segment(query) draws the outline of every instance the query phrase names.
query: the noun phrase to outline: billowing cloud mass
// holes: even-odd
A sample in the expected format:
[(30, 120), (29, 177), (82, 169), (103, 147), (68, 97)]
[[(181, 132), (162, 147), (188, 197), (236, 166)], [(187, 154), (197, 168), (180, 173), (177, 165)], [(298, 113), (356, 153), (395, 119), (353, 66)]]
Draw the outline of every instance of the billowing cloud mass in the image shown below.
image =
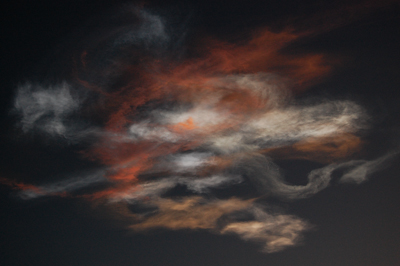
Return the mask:
[[(175, 50), (178, 35), (165, 19), (148, 11), (133, 9), (125, 12), (136, 19), (132, 23), (115, 29), (97, 44), (81, 52), (73, 77), (49, 86), (27, 83), (18, 87), (14, 104), (22, 131), (35, 133), (58, 142), (63, 141), (69, 145), (82, 144), (87, 148), (78, 153), (82, 160), (95, 160), (101, 168), (78, 174), (70, 173), (66, 179), (52, 183), (28, 185), (5, 179), (1, 181), (20, 190), (20, 197), (27, 200), (47, 196), (68, 196), (125, 206), (123, 213), (131, 219), (130, 230), (145, 231), (156, 228), (206, 230), (220, 234), (234, 234), (243, 239), (262, 243), (265, 252), (275, 252), (299, 243), (304, 232), (312, 227), (307, 221), (294, 215), (269, 211), (268, 198), (272, 197), (287, 201), (310, 197), (329, 186), (332, 182), (361, 184), (396, 153), (379, 156), (369, 161), (355, 156), (363, 144), (360, 133), (370, 128), (368, 114), (362, 106), (353, 101), (328, 99), (300, 100), (297, 95), (329, 74), (332, 66), (329, 56), (317, 53), (289, 54), (283, 52), (284, 48), (310, 33), (287, 30), (273, 32), (265, 28), (257, 29), (248, 39), (237, 44), (212, 39), (200, 40), (193, 53), (181, 54)], [(289, 184), (276, 160), (289, 160), (317, 161), (321, 167), (309, 171), (306, 185)], [(253, 188), (250, 192), (235, 194), (233, 189), (247, 185)], [(340, 174), (339, 178), (333, 179), (333, 173)]]

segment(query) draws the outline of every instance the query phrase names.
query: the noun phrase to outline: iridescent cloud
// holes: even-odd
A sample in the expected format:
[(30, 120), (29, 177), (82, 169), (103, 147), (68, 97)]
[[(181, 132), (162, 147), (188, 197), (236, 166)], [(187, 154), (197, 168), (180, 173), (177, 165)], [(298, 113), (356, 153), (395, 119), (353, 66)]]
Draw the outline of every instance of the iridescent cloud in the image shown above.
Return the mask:
[[(235, 234), (244, 239), (262, 242), (266, 252), (275, 252), (298, 243), (303, 233), (311, 227), (308, 222), (298, 217), (282, 213), (269, 213), (264, 200), (273, 196), (286, 201), (310, 197), (329, 186), (334, 172), (341, 172), (340, 182), (361, 183), (368, 179), (368, 175), (378, 169), (396, 153), (384, 155), (370, 161), (352, 158), (364, 144), (358, 132), (369, 129), (367, 111), (354, 101), (321, 99), (317, 101), (299, 101), (296, 96), (329, 74), (334, 60), (322, 53), (292, 54), (284, 53), (283, 49), (298, 40), (313, 33), (286, 29), (275, 33), (263, 27), (255, 31), (248, 40), (237, 44), (211, 39), (201, 40), (195, 57), (173, 57), (169, 46), (176, 40), (168, 34), (172, 31), (163, 18), (144, 10), (131, 9), (140, 21), (117, 29), (98, 47), (108, 46), (113, 52), (92, 48), (80, 54), (81, 64), (75, 71), (75, 78), (50, 86), (27, 83), (18, 87), (14, 105), (20, 119), (19, 124), (25, 133), (32, 132), (73, 145), (83, 143), (89, 147), (81, 152), (82, 159), (96, 160), (102, 169), (79, 175), (71, 173), (69, 178), (49, 184), (26, 185), (5, 179), (0, 181), (23, 191), (18, 194), (25, 199), (47, 196), (67, 196), (124, 205), (124, 215), (132, 219), (131, 230), (143, 231), (155, 228), (180, 229), (202, 229), (221, 234)], [(319, 162), (324, 165), (309, 172), (307, 185), (295, 185), (287, 182), (282, 170), (275, 161), (278, 160), (299, 159)], [(257, 191), (251, 194), (222, 196), (218, 192), (249, 183)], [(180, 187), (185, 193), (175, 192)]]

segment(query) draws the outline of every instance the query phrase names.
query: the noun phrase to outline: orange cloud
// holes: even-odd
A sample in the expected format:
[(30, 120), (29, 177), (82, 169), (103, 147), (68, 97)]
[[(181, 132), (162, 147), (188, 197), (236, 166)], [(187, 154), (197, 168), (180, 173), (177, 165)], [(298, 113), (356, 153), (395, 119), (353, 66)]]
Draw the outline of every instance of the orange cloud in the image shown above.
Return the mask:
[(340, 134), (337, 135), (319, 138), (310, 138), (302, 140), (290, 146), (268, 149), (263, 151), (274, 158), (279, 159), (302, 159), (325, 163), (329, 163), (347, 158), (360, 150), (363, 143), (359, 137), (351, 134)]
[(170, 199), (160, 199), (150, 202), (156, 205), (159, 209), (158, 213), (145, 219), (139, 223), (131, 225), (130, 228), (134, 230), (142, 230), (158, 228), (165, 228), (174, 230), (185, 229), (215, 229), (217, 225), (217, 220), (225, 214), (235, 211), (247, 208), (252, 204), (252, 200), (243, 201), (243, 200), (233, 198), (228, 200), (223, 200), (207, 202), (200, 197), (190, 197), (177, 201)]

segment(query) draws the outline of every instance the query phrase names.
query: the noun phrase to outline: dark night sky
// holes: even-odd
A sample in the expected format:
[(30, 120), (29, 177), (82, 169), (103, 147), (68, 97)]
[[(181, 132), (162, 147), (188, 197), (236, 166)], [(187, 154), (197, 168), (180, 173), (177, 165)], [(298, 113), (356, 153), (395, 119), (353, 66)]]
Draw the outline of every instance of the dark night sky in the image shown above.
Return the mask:
[[(270, 199), (270, 203), (286, 213), (300, 217), (313, 225), (313, 229), (306, 231), (300, 244), (275, 253), (262, 253), (258, 243), (243, 240), (233, 235), (221, 235), (200, 230), (176, 230), (157, 229), (146, 233), (133, 233), (124, 228), (125, 221), (105, 214), (105, 210), (79, 198), (47, 197), (29, 200), (19, 199), (17, 190), (0, 184), (0, 265), (18, 265), (103, 266), (145, 265), (270, 266), (393, 266), (400, 265), (400, 179), (399, 156), (375, 173), (363, 184), (334, 184), (309, 198), (292, 201)], [(319, 26), (321, 17), (328, 26), (331, 19), (333, 24), (287, 47), (288, 53), (311, 52), (325, 53), (341, 59), (330, 75), (298, 96), (300, 100), (307, 97), (325, 97), (335, 99), (350, 99), (364, 106), (371, 118), (372, 129), (362, 133), (366, 143), (362, 151), (364, 158), (370, 159), (399, 146), (400, 121), (399, 117), (400, 83), (400, 8), (398, 4), (379, 5), (363, 9), (362, 1), (354, 2), (354, 10), (338, 14), (342, 19), (337, 18), (334, 11), (344, 6), (348, 1), (288, 1), (201, 1), (195, 4), (184, 1), (152, 1), (143, 5), (154, 12), (171, 18), (177, 26), (184, 25), (190, 45), (197, 36), (212, 36), (232, 41), (240, 33), (262, 26), (280, 29), (286, 24), (295, 23), (305, 29)], [(26, 1), (11, 3), (1, 8), (2, 26), (2, 71), (1, 80), (0, 177), (36, 184), (49, 181), (54, 176), (70, 170), (76, 171), (97, 165), (77, 159), (75, 155), (82, 147), (78, 145), (70, 147), (33, 134), (24, 135), (16, 126), (17, 117), (12, 111), (16, 88), (27, 81), (39, 82), (57, 80), (70, 75), (73, 67), (73, 54), (85, 45), (76, 40), (84, 39), (88, 33), (107, 26), (107, 21), (102, 20), (111, 10), (121, 7), (122, 1), (84, 1)], [(309, 163), (289, 160), (281, 163), (288, 176), (298, 175), (305, 176), (315, 166)]]

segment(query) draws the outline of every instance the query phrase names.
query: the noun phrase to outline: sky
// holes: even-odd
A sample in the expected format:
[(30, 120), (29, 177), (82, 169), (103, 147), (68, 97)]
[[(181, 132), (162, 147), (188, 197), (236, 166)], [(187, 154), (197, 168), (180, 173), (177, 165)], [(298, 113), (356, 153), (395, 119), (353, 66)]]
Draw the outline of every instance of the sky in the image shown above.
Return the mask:
[(43, 1), (10, 3), (2, 9), (3, 29), (0, 151), (1, 243), (0, 262), (5, 265), (258, 265), (306, 265), (392, 266), (400, 264), (399, 195), (400, 130), (399, 109), (400, 64), (399, 45), (400, 6), (396, 1), (221, 1), (83, 1)]

